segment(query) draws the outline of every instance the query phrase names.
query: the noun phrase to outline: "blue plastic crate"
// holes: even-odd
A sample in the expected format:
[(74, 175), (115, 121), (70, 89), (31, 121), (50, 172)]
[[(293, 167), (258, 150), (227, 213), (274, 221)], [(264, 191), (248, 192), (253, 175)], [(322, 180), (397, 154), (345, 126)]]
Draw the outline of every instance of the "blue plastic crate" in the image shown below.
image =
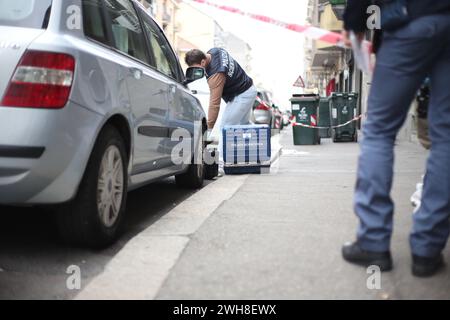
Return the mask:
[(227, 126), (223, 128), (224, 164), (224, 170), (226, 174), (238, 174), (261, 173), (264, 168), (270, 171), (271, 161), (271, 128), (267, 125), (240, 125), (238, 126)]

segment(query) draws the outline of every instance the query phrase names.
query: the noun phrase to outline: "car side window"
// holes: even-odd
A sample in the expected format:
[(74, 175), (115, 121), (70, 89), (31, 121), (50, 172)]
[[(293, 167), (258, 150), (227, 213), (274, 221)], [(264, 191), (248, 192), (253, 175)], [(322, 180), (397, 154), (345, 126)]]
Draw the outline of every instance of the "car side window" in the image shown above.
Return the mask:
[(178, 65), (176, 58), (173, 53), (171, 49), (169, 44), (155, 23), (145, 14), (141, 12), (141, 16), (143, 21), (144, 30), (148, 36), (150, 49), (152, 51), (154, 58), (154, 66), (157, 70), (166, 75), (174, 79), (179, 80)]
[(85, 0), (82, 2), (83, 14), (83, 22), (84, 32), (86, 36), (92, 39), (100, 42), (104, 44), (109, 45), (109, 43), (105, 23), (104, 17), (102, 13), (102, 5), (100, 0)]
[(108, 21), (107, 25), (111, 27), (111, 31), (113, 39), (113, 46), (120, 51), (137, 59), (147, 64), (150, 64), (150, 60), (147, 53), (147, 49), (145, 43), (145, 37), (137, 14), (132, 4), (129, 0), (110, 0), (102, 2), (105, 8)]

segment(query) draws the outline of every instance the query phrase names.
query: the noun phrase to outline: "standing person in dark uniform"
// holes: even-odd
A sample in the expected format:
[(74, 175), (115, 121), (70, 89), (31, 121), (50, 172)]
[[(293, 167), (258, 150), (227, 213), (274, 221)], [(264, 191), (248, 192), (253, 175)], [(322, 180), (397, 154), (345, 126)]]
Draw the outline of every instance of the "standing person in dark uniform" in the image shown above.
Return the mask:
[[(392, 267), (390, 248), (393, 225), (394, 204), (390, 196), (393, 176), (394, 144), (398, 132), (406, 119), (410, 104), (425, 78), (429, 75), (432, 89), (428, 117), (430, 125), (431, 150), (427, 166), (421, 206), (414, 216), (414, 226), (410, 239), (413, 260), (412, 271), (415, 276), (425, 277), (434, 275), (444, 265), (442, 252), (446, 245), (450, 232), (450, 92), (448, 89), (450, 70), (450, 0), (385, 0), (381, 9), (383, 34), (382, 43), (377, 55), (377, 62), (368, 103), (368, 118), (364, 125), (364, 138), (361, 144), (361, 148), (354, 201), (355, 211), (360, 220), (356, 242), (343, 246), (343, 257), (349, 262), (365, 266), (378, 265), (382, 271), (389, 271)], [(345, 16), (345, 26), (344, 39), (348, 44), (348, 31), (354, 31), (358, 39), (362, 39), (367, 25), (367, 8), (373, 3), (369, 0), (349, 0)]]
[[(206, 53), (196, 49), (190, 51), (186, 54), (185, 61), (189, 67), (201, 67), (205, 69), (210, 89), (210, 102), (208, 116), (208, 129), (213, 130), (219, 114), (221, 99), (223, 98), (227, 104), (220, 125), (220, 129), (228, 125), (242, 125), (249, 124), (250, 114), (257, 95), (257, 91), (253, 84), (253, 81), (227, 51), (221, 48), (213, 48)], [(219, 143), (220, 157), (219, 170), (223, 175), (223, 142), (220, 138)]]
[[(428, 110), (430, 90), (428, 77), (425, 82), (420, 89), (416, 99), (417, 101), (416, 120), (417, 134), (419, 141), (425, 149), (430, 150), (431, 146), (431, 142), (428, 133), (429, 130), (428, 125)], [(414, 207), (416, 212), (420, 208), (422, 196), (423, 184), (423, 176), (421, 181), (416, 186), (416, 190), (411, 197), (411, 202)]]

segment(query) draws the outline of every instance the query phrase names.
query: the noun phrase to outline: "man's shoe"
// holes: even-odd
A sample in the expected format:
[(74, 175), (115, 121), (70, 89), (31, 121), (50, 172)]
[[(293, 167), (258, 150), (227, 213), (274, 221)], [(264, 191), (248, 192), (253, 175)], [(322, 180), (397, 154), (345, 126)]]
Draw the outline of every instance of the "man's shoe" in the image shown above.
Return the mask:
[(390, 252), (382, 252), (382, 253), (364, 250), (360, 246), (357, 242), (353, 243), (350, 243), (343, 246), (342, 251), (343, 258), (348, 262), (366, 267), (366, 268), (373, 265), (379, 266), (381, 271), (390, 271), (392, 268), (392, 260)]
[(434, 275), (444, 267), (444, 260), (442, 254), (436, 257), (430, 258), (413, 255), (412, 274), (417, 277), (430, 277)]

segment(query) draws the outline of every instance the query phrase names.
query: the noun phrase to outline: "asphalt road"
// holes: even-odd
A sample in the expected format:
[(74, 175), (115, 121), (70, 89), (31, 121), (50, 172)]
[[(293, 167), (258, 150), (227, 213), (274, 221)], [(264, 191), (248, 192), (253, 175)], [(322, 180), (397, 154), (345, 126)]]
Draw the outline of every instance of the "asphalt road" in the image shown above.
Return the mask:
[(74, 298), (78, 291), (67, 290), (66, 282), (68, 277), (66, 273), (67, 268), (72, 265), (80, 266), (83, 287), (104, 270), (105, 265), (137, 234), (149, 227), (177, 205), (192, 195), (192, 191), (180, 189), (175, 185), (174, 179), (168, 179), (161, 182), (153, 184), (130, 193), (128, 201), (125, 232), (121, 238), (114, 246), (102, 251), (93, 251), (69, 247), (64, 245), (59, 241), (51, 214), (39, 208), (20, 208), (0, 207), (0, 299), (69, 299)]

